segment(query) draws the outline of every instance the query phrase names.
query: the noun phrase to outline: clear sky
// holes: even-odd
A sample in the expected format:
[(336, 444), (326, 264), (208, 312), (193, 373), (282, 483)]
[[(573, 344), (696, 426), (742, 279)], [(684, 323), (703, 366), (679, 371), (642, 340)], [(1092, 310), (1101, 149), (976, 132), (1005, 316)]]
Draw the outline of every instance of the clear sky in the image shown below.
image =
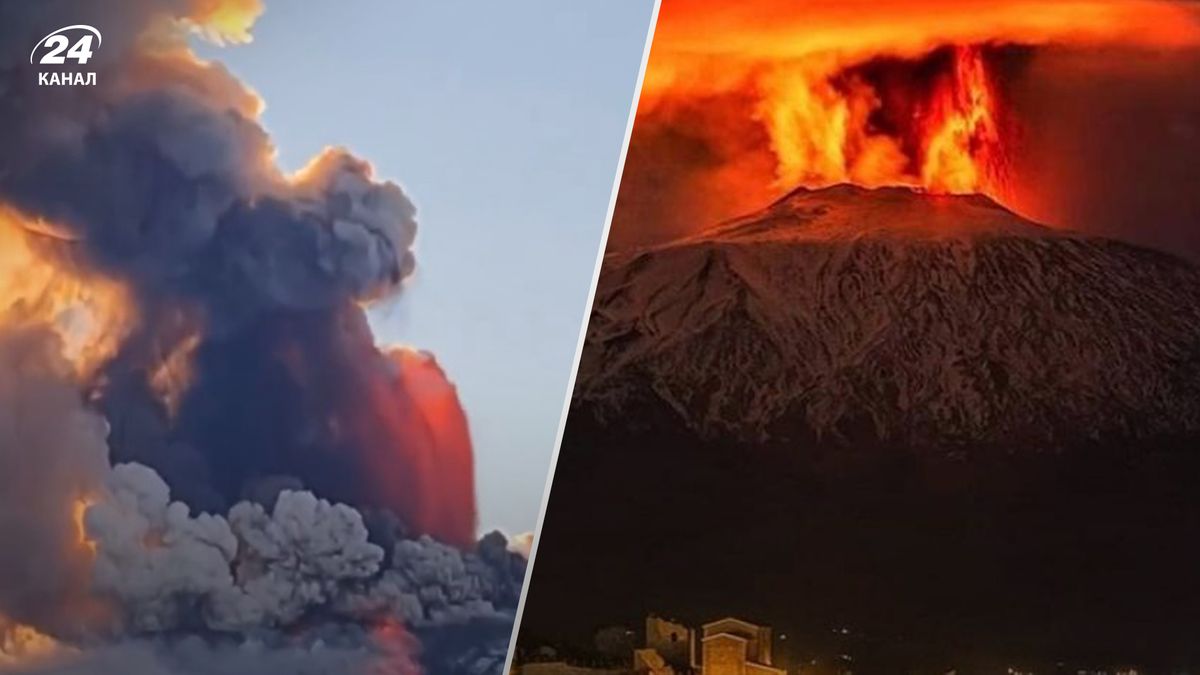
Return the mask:
[(400, 183), (419, 208), (418, 273), (399, 299), (372, 314), (381, 342), (401, 342), (433, 351), (458, 387), (474, 437), (481, 527), (517, 533), (535, 526), (649, 23), (653, 0), (523, 0), (519, 2), (360, 0), (353, 2), (268, 1), (250, 45), (197, 48), (203, 56), (219, 59), (266, 100), (265, 120), (286, 170), (298, 168), (325, 145), (343, 145), (372, 162), (380, 176)]

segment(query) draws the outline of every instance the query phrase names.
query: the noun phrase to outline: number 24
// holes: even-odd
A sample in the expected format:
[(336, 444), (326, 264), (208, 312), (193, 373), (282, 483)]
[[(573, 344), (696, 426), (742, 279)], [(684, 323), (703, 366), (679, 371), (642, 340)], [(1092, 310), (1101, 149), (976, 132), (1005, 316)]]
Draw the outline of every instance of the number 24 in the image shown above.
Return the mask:
[[(64, 63), (66, 58), (74, 59), (80, 64), (86, 64), (93, 54), (92, 49), (93, 35), (83, 35), (68, 51), (69, 39), (62, 35), (53, 35), (44, 43), (51, 49), (40, 60), (40, 64), (50, 64), (55, 65)], [(66, 50), (65, 57), (61, 54)]]

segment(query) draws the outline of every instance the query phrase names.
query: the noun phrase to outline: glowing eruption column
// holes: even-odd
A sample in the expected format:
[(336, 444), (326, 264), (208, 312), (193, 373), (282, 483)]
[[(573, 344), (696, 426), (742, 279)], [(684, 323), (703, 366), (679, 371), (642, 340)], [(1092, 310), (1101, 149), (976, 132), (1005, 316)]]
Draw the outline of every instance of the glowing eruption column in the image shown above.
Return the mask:
[(1200, 10), (1195, 5), (1154, 0), (1094, 0), (1055, 2), (957, 0), (841, 1), (722, 3), (709, 0), (666, 0), (658, 27), (639, 112), (640, 124), (673, 128), (682, 138), (704, 138), (706, 150), (691, 149), (718, 188), (751, 193), (761, 167), (746, 150), (730, 152), (762, 133), (774, 167), (773, 188), (776, 195), (800, 185), (818, 187), (846, 181), (866, 186), (905, 185), (945, 193), (982, 193), (1005, 198), (1007, 161), (1017, 130), (1008, 115), (994, 65), (1005, 48), (1035, 48), (1043, 45), (1180, 47), (1200, 44)]

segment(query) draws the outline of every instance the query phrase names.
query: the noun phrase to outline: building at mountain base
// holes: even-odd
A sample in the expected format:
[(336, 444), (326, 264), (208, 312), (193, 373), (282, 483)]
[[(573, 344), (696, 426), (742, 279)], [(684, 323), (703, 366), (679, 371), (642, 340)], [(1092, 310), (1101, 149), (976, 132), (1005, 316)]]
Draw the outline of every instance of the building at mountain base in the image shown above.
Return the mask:
[(785, 670), (774, 666), (772, 661), (773, 639), (772, 628), (731, 617), (704, 624), (698, 629), (652, 615), (646, 618), (643, 646), (632, 645), (632, 659), (620, 664), (585, 666), (558, 659), (555, 653), (538, 654), (523, 664), (514, 666), (514, 672), (520, 675), (615, 675), (619, 673), (645, 675), (787, 675)]

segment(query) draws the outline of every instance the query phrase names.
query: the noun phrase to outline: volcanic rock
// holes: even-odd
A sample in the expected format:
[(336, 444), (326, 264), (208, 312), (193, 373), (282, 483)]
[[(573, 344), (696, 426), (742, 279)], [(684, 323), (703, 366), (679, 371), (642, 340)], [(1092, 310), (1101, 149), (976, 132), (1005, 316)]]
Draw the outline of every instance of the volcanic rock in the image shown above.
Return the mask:
[(1090, 444), (1194, 437), (1200, 430), (1200, 269), (1177, 257), (1116, 241), (1038, 225), (979, 195), (937, 195), (905, 188), (870, 189), (841, 184), (820, 190), (797, 189), (763, 210), (662, 246), (611, 254), (604, 260), (573, 405), (603, 426), (674, 425), (702, 439), (816, 443), (827, 446), (887, 444), (952, 451), (981, 446), (1056, 451)]

